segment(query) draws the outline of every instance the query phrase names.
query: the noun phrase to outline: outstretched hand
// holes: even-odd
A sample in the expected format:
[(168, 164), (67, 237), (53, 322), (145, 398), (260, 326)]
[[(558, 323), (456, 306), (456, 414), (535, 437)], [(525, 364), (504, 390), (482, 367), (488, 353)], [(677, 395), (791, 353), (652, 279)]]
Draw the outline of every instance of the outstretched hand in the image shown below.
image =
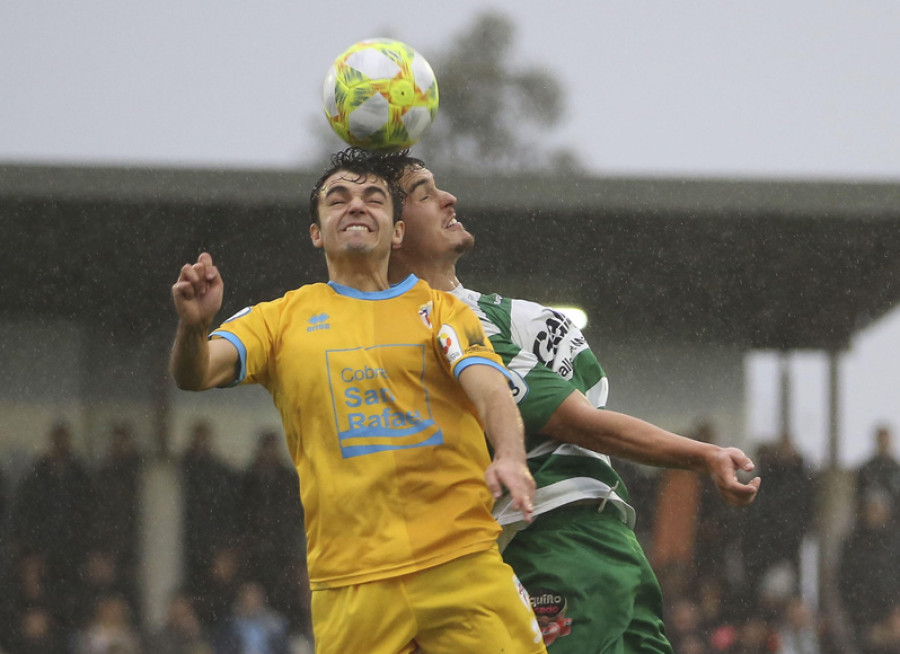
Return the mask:
[(533, 502), (536, 484), (523, 458), (503, 457), (497, 456), (486, 470), (485, 476), (487, 484), (495, 499), (502, 497), (504, 487), (508, 490), (514, 507), (521, 511), (526, 522), (531, 522), (533, 511)]
[(214, 264), (210, 253), (202, 252), (195, 264), (186, 264), (182, 267), (177, 281), (172, 287), (172, 294), (178, 316), (183, 324), (194, 327), (199, 326), (208, 328), (217, 312), (221, 308), (224, 284), (218, 270)]
[(708, 461), (708, 473), (715, 484), (720, 495), (731, 505), (737, 507), (747, 506), (753, 502), (760, 487), (761, 479), (756, 477), (745, 483), (738, 478), (738, 472), (751, 473), (755, 468), (754, 462), (738, 448), (728, 447), (719, 449)]

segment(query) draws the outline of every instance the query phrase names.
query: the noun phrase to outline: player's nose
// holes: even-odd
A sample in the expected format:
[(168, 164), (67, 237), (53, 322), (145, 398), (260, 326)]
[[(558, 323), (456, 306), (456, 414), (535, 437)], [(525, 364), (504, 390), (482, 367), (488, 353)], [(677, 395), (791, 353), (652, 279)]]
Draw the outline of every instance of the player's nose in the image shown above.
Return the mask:
[(363, 200), (361, 196), (353, 196), (350, 200), (348, 207), (348, 211), (351, 213), (356, 214), (364, 212), (366, 208), (366, 204)]

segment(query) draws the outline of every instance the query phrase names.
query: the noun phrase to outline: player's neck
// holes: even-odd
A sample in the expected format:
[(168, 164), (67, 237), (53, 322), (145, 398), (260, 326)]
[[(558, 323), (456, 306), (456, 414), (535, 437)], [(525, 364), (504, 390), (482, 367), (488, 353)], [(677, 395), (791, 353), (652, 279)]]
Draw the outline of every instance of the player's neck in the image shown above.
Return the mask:
[(425, 275), (416, 275), (420, 278), (427, 282), (433, 289), (444, 291), (451, 291), (457, 287), (460, 283), (456, 275), (455, 268), (450, 270), (432, 271)]
[(435, 260), (410, 262), (402, 261), (398, 258), (391, 261), (390, 272), (390, 281), (395, 284), (406, 278), (409, 274), (413, 274), (420, 279), (424, 280), (430, 286), (435, 289), (445, 291), (451, 291), (460, 284), (456, 274), (455, 262), (450, 262)]
[(388, 269), (386, 260), (380, 262), (369, 260), (345, 260), (338, 262), (328, 261), (327, 265), (329, 276), (329, 281), (364, 292), (376, 292), (386, 290), (391, 286), (388, 276)]

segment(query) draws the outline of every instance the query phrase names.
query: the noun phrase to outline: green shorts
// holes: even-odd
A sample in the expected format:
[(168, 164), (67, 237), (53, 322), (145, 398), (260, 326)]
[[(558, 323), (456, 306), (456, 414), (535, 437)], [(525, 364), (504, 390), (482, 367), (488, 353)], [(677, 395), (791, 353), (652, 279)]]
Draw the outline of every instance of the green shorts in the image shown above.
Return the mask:
[(502, 554), (530, 594), (534, 610), (547, 637), (549, 654), (672, 654), (672, 648), (665, 635), (661, 591), (657, 580), (633, 531), (615, 517), (614, 511), (598, 512), (597, 506), (580, 505), (563, 507), (537, 517), (532, 525), (518, 533)]

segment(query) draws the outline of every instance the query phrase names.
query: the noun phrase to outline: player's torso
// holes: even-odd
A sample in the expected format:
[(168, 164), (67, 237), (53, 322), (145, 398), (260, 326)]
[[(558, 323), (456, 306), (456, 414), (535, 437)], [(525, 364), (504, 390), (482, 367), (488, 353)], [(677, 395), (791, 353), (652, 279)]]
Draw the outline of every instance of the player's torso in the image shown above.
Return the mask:
[[(532, 302), (484, 294), (466, 289), (455, 294), (475, 311), (494, 347), (512, 373), (515, 397), (526, 425), (526, 442), (529, 466), (538, 487), (535, 498), (535, 513), (539, 514), (571, 502), (589, 499), (605, 498), (619, 506), (623, 521), (633, 525), (634, 511), (628, 504), (627, 490), (606, 455), (575, 445), (558, 441), (540, 432), (533, 425), (543, 425), (559, 400), (560, 385), (553, 375), (548, 377), (547, 369), (570, 383), (561, 392), (582, 391), (597, 408), (605, 405), (608, 394), (607, 378), (581, 332), (562, 314)], [(503, 525), (520, 521), (519, 511), (512, 510), (507, 497), (495, 504), (495, 515)]]
[[(464, 548), (470, 535), (490, 534), (490, 498), (483, 481), (483, 471), (489, 461), (483, 436), (470, 404), (436, 341), (441, 309), (427, 286), (419, 283), (398, 296), (372, 300), (339, 295), (326, 285), (316, 285), (306, 296), (291, 298), (283, 311), (269, 385), (284, 420), (288, 444), (298, 468), (308, 523), (311, 577), (323, 583), (344, 579), (347, 569), (384, 576), (409, 565), (417, 566), (433, 557), (446, 557), (456, 538)], [(339, 549), (333, 546), (341, 541), (358, 545)], [(446, 493), (448, 486), (459, 492)]]

